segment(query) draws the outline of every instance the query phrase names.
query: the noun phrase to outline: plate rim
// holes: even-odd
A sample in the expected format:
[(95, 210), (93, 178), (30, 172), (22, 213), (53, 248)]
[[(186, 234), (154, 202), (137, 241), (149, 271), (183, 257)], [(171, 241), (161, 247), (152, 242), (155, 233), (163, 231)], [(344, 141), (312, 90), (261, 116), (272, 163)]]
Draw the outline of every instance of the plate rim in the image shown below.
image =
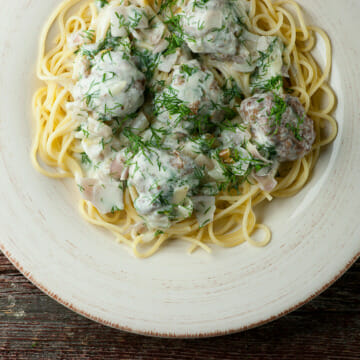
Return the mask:
[(0, 249), (6, 257), (23, 276), (27, 279), (41, 291), (52, 299), (66, 308), (86, 318), (104, 326), (134, 334), (152, 337), (174, 339), (198, 339), (225, 336), (246, 331), (264, 325), (281, 318), (300, 308), (314, 299), (329, 288), (347, 272), (355, 263), (360, 257), (360, 251), (353, 257), (337, 275), (307, 298), (292, 306), (278, 314), (270, 316), (263, 320), (237, 328), (223, 331), (207, 332), (201, 332), (197, 334), (191, 333), (186, 334), (164, 333), (134, 329), (114, 322), (114, 323), (92, 315), (61, 298), (61, 297), (48, 289), (35, 279), (31, 274), (31, 272), (26, 271), (9, 251), (6, 250), (2, 243), (0, 243)]

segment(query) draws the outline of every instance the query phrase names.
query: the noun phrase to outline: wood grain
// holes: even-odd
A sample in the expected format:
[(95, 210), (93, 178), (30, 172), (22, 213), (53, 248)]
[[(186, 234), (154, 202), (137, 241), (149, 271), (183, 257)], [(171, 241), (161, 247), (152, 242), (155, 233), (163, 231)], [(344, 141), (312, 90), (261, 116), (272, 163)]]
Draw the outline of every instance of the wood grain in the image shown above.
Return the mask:
[(4, 256), (0, 254), (0, 359), (146, 359), (265, 359), (345, 359), (360, 360), (360, 260), (355, 264), (338, 282), (319, 297), (292, 314), (259, 328), (242, 333), (218, 338), (194, 340), (172, 340), (143, 337), (111, 329), (95, 323), (73, 313), (46, 296), (23, 277), (8, 261)]

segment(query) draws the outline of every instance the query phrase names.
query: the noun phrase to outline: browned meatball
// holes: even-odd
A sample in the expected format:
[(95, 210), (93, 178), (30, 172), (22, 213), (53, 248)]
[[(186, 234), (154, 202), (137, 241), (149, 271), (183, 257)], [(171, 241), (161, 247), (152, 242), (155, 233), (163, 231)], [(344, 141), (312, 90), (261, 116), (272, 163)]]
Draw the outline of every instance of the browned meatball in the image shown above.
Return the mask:
[(282, 162), (297, 160), (307, 154), (311, 149), (316, 137), (313, 121), (307, 115), (298, 98), (287, 95), (280, 96), (273, 93), (267, 93), (265, 94), (257, 94), (243, 101), (240, 108), (240, 113), (245, 123), (250, 125), (253, 140), (261, 145), (274, 146), (276, 151), (278, 161)]

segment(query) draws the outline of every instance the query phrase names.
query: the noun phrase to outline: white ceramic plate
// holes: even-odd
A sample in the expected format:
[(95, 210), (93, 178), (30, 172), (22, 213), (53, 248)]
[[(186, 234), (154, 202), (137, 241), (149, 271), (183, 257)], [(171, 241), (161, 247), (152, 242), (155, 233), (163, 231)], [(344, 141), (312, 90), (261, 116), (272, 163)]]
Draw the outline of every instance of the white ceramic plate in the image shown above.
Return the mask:
[(34, 171), (29, 162), (32, 117), (30, 105), (32, 93), (39, 85), (35, 78), (34, 71), (40, 29), (60, 0), (25, 0), (9, 1), (1, 0), (0, 25), (0, 164), (0, 210), (1, 248), (13, 263), (36, 285), (55, 299), (79, 313), (107, 325), (143, 334), (189, 337), (217, 335), (241, 330), (267, 322), (298, 307), (322, 291), (340, 276), (360, 254), (360, 191), (359, 187), (360, 171), (360, 66), (360, 24), (358, 20), (360, 5), (359, 0), (298, 0), (307, 12), (309, 21), (324, 28), (331, 37), (334, 49), (334, 64), (331, 82), (338, 96), (339, 102), (336, 116), (341, 128), (336, 142), (323, 153), (311, 181), (299, 195), (291, 199), (275, 201), (266, 208), (262, 218), (274, 231), (273, 241), (266, 249), (257, 249), (245, 245), (229, 250), (215, 248), (212, 255), (199, 251), (189, 257), (183, 243), (173, 243), (149, 260), (138, 260), (130, 256), (126, 248), (115, 243), (110, 235), (84, 222), (78, 213), (75, 200), (78, 196), (71, 182), (61, 182), (45, 178)]

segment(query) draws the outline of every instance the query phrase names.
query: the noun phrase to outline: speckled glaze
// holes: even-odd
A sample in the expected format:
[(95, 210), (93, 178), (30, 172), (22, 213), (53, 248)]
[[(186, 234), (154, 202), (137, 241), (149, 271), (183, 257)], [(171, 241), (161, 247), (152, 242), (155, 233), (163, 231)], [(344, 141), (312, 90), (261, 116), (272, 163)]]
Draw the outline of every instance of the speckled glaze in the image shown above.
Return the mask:
[[(92, 319), (113, 327), (147, 335), (174, 337), (197, 337), (221, 335), (250, 328), (274, 319), (300, 306), (321, 292), (341, 275), (360, 254), (360, 191), (358, 183), (360, 176), (360, 69), (358, 65), (360, 56), (359, 23), (360, 4), (359, 0), (298, 0), (306, 10), (309, 22), (321, 26), (330, 34), (334, 49), (334, 63), (331, 83), (338, 95), (337, 117), (340, 129), (336, 142), (325, 150), (310, 182), (296, 198), (275, 201), (259, 211), (259, 217), (273, 229), (273, 240), (266, 249), (258, 249), (245, 245), (232, 249), (221, 249), (214, 247), (211, 255), (199, 251), (190, 257), (183, 242), (175, 242), (164, 247), (161, 252), (148, 260), (137, 260), (131, 256), (126, 248), (114, 242), (112, 236), (82, 220), (77, 210), (76, 199), (78, 195), (72, 182), (47, 179), (33, 170), (29, 158), (32, 134), (31, 95), (40, 84), (35, 77), (35, 66), (39, 35), (42, 27), (59, 0), (19, 0), (3, 1), (0, 16), (0, 163), (1, 170), (0, 185), (0, 247), (18, 269), (43, 291), (69, 308)], [(322, 51), (321, 41), (318, 47), (319, 56)]]

